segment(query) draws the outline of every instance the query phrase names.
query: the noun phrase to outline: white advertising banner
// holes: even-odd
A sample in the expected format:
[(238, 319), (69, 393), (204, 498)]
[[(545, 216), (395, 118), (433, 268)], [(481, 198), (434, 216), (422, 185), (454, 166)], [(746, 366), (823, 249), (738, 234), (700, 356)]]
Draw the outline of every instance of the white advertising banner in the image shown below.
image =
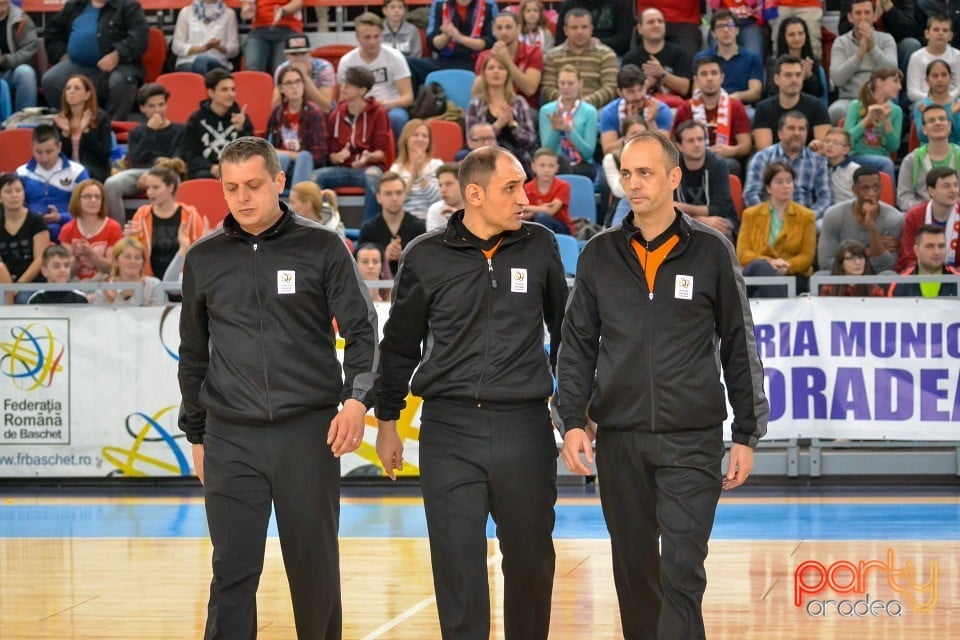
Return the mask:
[[(0, 477), (163, 476), (192, 474), (190, 447), (177, 427), (178, 406), (177, 363), (179, 308), (111, 308), (78, 306), (66, 307), (0, 306)], [(811, 298), (753, 301), (755, 327), (771, 409), (768, 438), (815, 437), (878, 440), (960, 440), (960, 305), (954, 300)], [(343, 475), (380, 475), (375, 449), (375, 420), (368, 414), (366, 439), (357, 451), (342, 458)], [(405, 443), (405, 475), (417, 475), (420, 400), (411, 396), (398, 424)], [(382, 331), (390, 305), (377, 303)]]

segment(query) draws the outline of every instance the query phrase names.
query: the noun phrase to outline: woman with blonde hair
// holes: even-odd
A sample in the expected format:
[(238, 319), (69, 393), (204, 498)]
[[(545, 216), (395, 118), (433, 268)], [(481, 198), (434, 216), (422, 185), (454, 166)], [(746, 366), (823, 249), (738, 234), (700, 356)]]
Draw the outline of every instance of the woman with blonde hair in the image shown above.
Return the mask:
[(73, 75), (68, 80), (61, 95), (61, 111), (54, 117), (53, 122), (61, 132), (63, 153), (72, 160), (81, 164), (87, 169), (91, 177), (102, 182), (110, 176), (110, 155), (112, 146), (111, 119), (105, 111), (98, 108), (96, 91), (90, 79), (83, 75)]
[(483, 68), (476, 86), (475, 97), (470, 101), (465, 118), (466, 131), (479, 122), (490, 124), (494, 129), (498, 145), (512, 152), (520, 160), (529, 178), (531, 160), (538, 143), (535, 121), (525, 100), (515, 94), (506, 66), (494, 56), (489, 56), (484, 62)]
[(99, 289), (92, 294), (90, 301), (95, 304), (134, 305), (147, 306), (165, 304), (167, 297), (159, 279), (145, 274), (145, 269), (148, 264), (144, 245), (134, 238), (124, 238), (116, 243), (111, 251), (112, 263), (110, 274), (104, 281), (114, 283), (139, 283), (143, 284), (141, 299), (137, 300), (134, 289)]
[(159, 158), (144, 178), (147, 197), (150, 202), (138, 209), (124, 230), (125, 236), (137, 239), (143, 248), (145, 256), (144, 274), (148, 276), (162, 276), (180, 248), (180, 231), (182, 227), (191, 244), (201, 237), (208, 229), (205, 218), (193, 206), (176, 201), (176, 195), (182, 179), (186, 177), (187, 165), (179, 158)]
[(433, 150), (431, 129), (424, 119), (412, 119), (404, 125), (398, 141), (398, 152), (396, 160), (389, 169), (399, 174), (405, 182), (405, 199), (404, 210), (417, 218), (425, 220), (428, 207), (440, 199), (439, 183), (435, 172), (444, 161), (432, 156)]
[(539, 113), (540, 146), (552, 149), (561, 159), (561, 174), (570, 172), (594, 179), (596, 174), (596, 168), (593, 161), (598, 139), (598, 112), (594, 106), (581, 100), (582, 80), (578, 69), (573, 65), (565, 65), (558, 71), (557, 84), (559, 92), (558, 99), (543, 106)]
[(337, 197), (335, 191), (328, 189), (321, 189), (315, 182), (302, 182), (291, 187), (289, 201), (289, 205), (298, 215), (313, 220), (343, 236), (345, 231), (339, 212)]
[(869, 166), (888, 174), (895, 184), (896, 182), (894, 163), (890, 156), (900, 148), (903, 115), (901, 107), (896, 103), (902, 87), (903, 75), (899, 69), (890, 67), (881, 67), (874, 70), (869, 79), (861, 88), (858, 100), (854, 100), (849, 105), (843, 127), (850, 133), (852, 144), (849, 158), (862, 166)]
[(73, 218), (62, 227), (59, 237), (59, 242), (67, 247), (75, 258), (73, 266), (77, 279), (82, 281), (94, 278), (99, 273), (108, 274), (111, 268), (110, 250), (123, 236), (123, 230), (118, 222), (107, 216), (104, 185), (95, 179), (87, 179), (77, 185), (72, 193), (67, 210)]

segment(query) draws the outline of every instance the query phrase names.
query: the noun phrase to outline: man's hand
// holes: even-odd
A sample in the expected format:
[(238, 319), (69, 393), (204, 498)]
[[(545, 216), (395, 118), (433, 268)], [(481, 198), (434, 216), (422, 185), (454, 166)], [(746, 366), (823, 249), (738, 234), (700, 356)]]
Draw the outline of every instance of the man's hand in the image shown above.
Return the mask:
[(256, 2), (252, 0), (244, 0), (242, 4), (240, 15), (241, 19), (246, 20), (251, 20), (255, 17), (256, 13)]
[(723, 490), (729, 490), (737, 487), (743, 484), (749, 475), (753, 467), (753, 457), (754, 453), (752, 448), (746, 445), (734, 443), (730, 451), (728, 471), (722, 482), (722, 486)]
[(561, 456), (569, 472), (581, 475), (588, 475), (593, 472), (584, 464), (581, 458), (582, 453), (588, 464), (594, 464), (594, 458), (592, 442), (594, 438), (592, 433), (585, 429), (570, 429), (565, 435)]
[(102, 57), (97, 63), (97, 67), (104, 73), (110, 73), (119, 65), (119, 53), (115, 50), (110, 53)]
[(44, 222), (48, 224), (53, 223), (59, 223), (60, 219), (60, 213), (55, 205), (49, 205), (45, 214), (43, 214), (43, 218)]
[(392, 480), (396, 480), (396, 470), (403, 471), (403, 443), (397, 431), (396, 420), (386, 421), (379, 420), (378, 425), (377, 443), (376, 447), (378, 456), (386, 473)]
[(327, 444), (331, 446), (334, 456), (338, 458), (357, 449), (361, 443), (364, 431), (364, 419), (367, 409), (359, 400), (349, 399), (344, 402), (343, 408), (331, 422), (327, 440)]
[(721, 216), (715, 216), (709, 215), (698, 218), (699, 221), (728, 236), (732, 235), (733, 223), (729, 220)]
[(245, 111), (248, 105), (244, 104), (241, 108), (239, 112), (233, 114), (230, 119), (232, 125), (238, 131), (242, 129), (246, 121), (247, 117)]
[(500, 41), (496, 41), (491, 48), (491, 56), (497, 58), (503, 65), (508, 67), (508, 63), (512, 62), (512, 57), (506, 44)]
[[(165, 120), (164, 116), (158, 112), (151, 115), (151, 116), (146, 123), (146, 126), (152, 130), (158, 130), (162, 128), (164, 124)], [(145, 176), (148, 174), (142, 174)]]
[(882, 233), (881, 238), (882, 242), (887, 251), (894, 253), (898, 252), (900, 244), (899, 239), (887, 233)]
[(195, 472), (202, 486), (204, 483), (204, 444), (193, 444), (191, 449)]
[(349, 143), (338, 152), (330, 153), (329, 158), (334, 164), (342, 165), (351, 154), (351, 148)]
[(389, 244), (385, 248), (385, 256), (388, 261), (393, 262), (398, 261), (402, 254), (402, 249), (403, 249), (401, 240), (399, 236), (394, 236)]

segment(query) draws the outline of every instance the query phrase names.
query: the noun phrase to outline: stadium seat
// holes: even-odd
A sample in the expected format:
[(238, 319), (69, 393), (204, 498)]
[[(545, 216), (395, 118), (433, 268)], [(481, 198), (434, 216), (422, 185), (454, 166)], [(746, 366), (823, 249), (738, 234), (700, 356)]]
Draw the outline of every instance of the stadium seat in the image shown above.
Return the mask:
[(334, 70), (337, 71), (340, 59), (347, 53), (355, 48), (355, 45), (333, 44), (335, 45), (327, 45), (318, 47), (311, 51), (311, 57), (316, 58), (321, 58), (326, 60), (334, 66)]
[(471, 71), (460, 69), (443, 69), (428, 73), (424, 81), (424, 86), (432, 82), (436, 82), (443, 86), (449, 100), (453, 101), (457, 107), (466, 111), (470, 102), (472, 86), (476, 75)]
[(571, 219), (576, 218), (585, 218), (591, 221), (602, 222), (597, 219), (597, 208), (593, 185), (593, 181), (584, 176), (575, 174), (560, 174), (555, 177), (562, 179), (570, 184), (570, 205), (569, 210)]
[(559, 247), (561, 260), (563, 264), (565, 272), (572, 276), (576, 274), (576, 271), (580, 248), (579, 244), (573, 236), (562, 234), (554, 234)]
[(742, 218), (742, 213), (744, 209), (744, 204), (742, 190), (742, 184), (740, 178), (733, 174), (729, 174), (729, 187), (732, 199), (738, 218)]
[(219, 180), (210, 178), (202, 178), (184, 181), (180, 186), (176, 196), (176, 201), (193, 206), (205, 217), (211, 229), (220, 225), (228, 212), (228, 208), (224, 199), (222, 186)]
[(433, 156), (446, 162), (450, 162), (454, 161), (456, 154), (464, 146), (463, 132), (459, 124), (454, 122), (435, 119), (429, 119), (428, 123), (431, 133), (433, 148)]
[(184, 72), (174, 72), (172, 73), (162, 74), (156, 78), (156, 82), (166, 88), (170, 94), (167, 109), (167, 116), (171, 121), (179, 123), (186, 123), (192, 113), (198, 110), (200, 102), (207, 100), (208, 96), (203, 76), (199, 74)]
[(897, 207), (895, 194), (895, 190), (892, 178), (884, 170), (879, 172), (881, 187), (880, 200), (885, 203), (895, 208)]
[(0, 155), (0, 172), (13, 172), (21, 165), (29, 161), (32, 156), (32, 128), (20, 128), (18, 129), (0, 129), (0, 147), (3, 151)]
[(908, 153), (912, 152), (920, 146), (920, 142), (917, 130), (915, 121), (911, 116), (911, 122), (909, 131), (908, 146)]
[(829, 84), (827, 79), (826, 72), (822, 66), (818, 66), (819, 74), (819, 78), (824, 91), (820, 97), (825, 107), (829, 107)]
[(11, 116), (13, 112), (12, 95), (8, 83), (4, 80), (0, 80), (0, 121), (4, 121)]
[(167, 56), (167, 44), (163, 31), (156, 27), (150, 27), (149, 32), (147, 49), (141, 59), (144, 68), (145, 74), (144, 78), (145, 82), (154, 82), (161, 73)]
[(232, 73), (236, 86), (236, 104), (241, 107), (246, 106), (246, 113), (252, 124), (255, 134), (259, 136), (265, 136), (268, 121), (273, 108), (271, 101), (273, 95), (274, 85), (272, 76), (264, 72), (256, 71), (237, 71)]

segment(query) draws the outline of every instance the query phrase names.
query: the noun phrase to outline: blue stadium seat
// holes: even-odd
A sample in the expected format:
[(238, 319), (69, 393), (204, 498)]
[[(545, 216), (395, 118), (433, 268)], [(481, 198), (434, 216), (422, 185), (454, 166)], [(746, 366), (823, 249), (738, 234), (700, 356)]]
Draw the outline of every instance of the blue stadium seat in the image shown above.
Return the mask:
[(575, 275), (576, 271), (580, 248), (579, 244), (573, 236), (562, 234), (554, 234), (558, 243), (561, 258), (565, 271), (569, 275)]
[(823, 69), (822, 65), (818, 67), (820, 83), (823, 88), (823, 92), (821, 96), (820, 96), (824, 106), (829, 106), (829, 85), (824, 68)]
[(466, 111), (471, 99), (471, 90), (476, 75), (471, 71), (460, 69), (443, 69), (428, 73), (423, 84), (427, 85), (431, 82), (436, 82), (443, 86), (449, 100), (453, 101), (462, 110)]
[(569, 210), (571, 218), (585, 218), (591, 221), (603, 222), (597, 219), (597, 208), (593, 181), (584, 176), (575, 174), (560, 174), (555, 177), (562, 179), (570, 184), (570, 205)]
[(0, 122), (1, 122), (9, 118), (13, 112), (12, 97), (8, 83), (4, 80), (0, 80)]

